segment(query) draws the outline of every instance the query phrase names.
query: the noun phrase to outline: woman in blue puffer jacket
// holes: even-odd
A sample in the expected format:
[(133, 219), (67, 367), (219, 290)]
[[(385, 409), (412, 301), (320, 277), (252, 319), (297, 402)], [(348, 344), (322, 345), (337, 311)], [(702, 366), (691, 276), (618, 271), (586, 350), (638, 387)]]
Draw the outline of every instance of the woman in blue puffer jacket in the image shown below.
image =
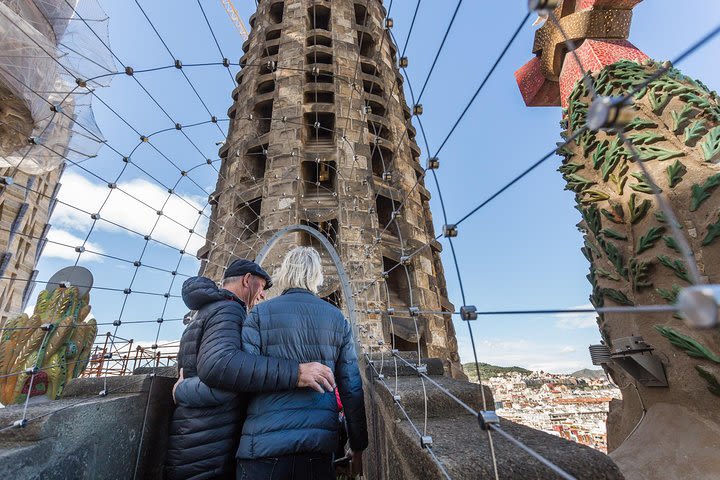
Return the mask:
[[(356, 473), (361, 473), (362, 452), (368, 445), (367, 430), (362, 386), (351, 327), (340, 310), (317, 296), (318, 287), (323, 281), (321, 262), (317, 251), (310, 247), (296, 247), (287, 254), (274, 280), (282, 294), (253, 308), (242, 325), (242, 349), (249, 353), (305, 362), (321, 362), (333, 370), (345, 413), (353, 466)], [(237, 454), (238, 464), (237, 479), (307, 479), (316, 480), (334, 479), (333, 455), (338, 443), (338, 419), (337, 402), (334, 393), (320, 393), (308, 387), (289, 391), (257, 394), (250, 401)]]

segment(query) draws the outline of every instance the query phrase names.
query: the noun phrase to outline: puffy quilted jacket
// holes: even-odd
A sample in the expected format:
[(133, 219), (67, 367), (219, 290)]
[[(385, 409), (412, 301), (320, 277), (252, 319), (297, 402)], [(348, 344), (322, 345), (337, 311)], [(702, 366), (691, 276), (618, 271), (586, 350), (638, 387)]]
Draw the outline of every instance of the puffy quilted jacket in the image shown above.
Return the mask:
[[(347, 420), (350, 445), (354, 451), (364, 450), (368, 443), (363, 391), (351, 327), (337, 308), (305, 289), (289, 289), (280, 296), (260, 304), (251, 311), (243, 324), (242, 337), (244, 352), (294, 360), (301, 362), (321, 362), (333, 370)], [(296, 453), (333, 453), (338, 444), (338, 404), (333, 392), (319, 393), (307, 387), (285, 392), (263, 393), (252, 396), (249, 404), (237, 456), (244, 459), (281, 456)]]
[(183, 368), (184, 378), (195, 380), (180, 382), (176, 392), (177, 405), (171, 421), (169, 442), (164, 470), (168, 479), (186, 479), (235, 478), (235, 454), (249, 396), (237, 393), (286, 390), (297, 386), (298, 362), (291, 359), (261, 357), (243, 352), (241, 348), (241, 326), (246, 316), (245, 304), (231, 292), (218, 288), (212, 280), (202, 277), (192, 277), (184, 282), (182, 293), (185, 304), (197, 313), (182, 335), (177, 367)]

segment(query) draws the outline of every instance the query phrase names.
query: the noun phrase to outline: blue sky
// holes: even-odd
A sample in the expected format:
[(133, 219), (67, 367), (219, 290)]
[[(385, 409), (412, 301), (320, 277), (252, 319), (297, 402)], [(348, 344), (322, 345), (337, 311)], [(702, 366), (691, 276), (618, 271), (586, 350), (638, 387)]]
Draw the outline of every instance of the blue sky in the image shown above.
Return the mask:
[[(462, 224), (455, 243), (468, 302), (483, 310), (565, 308), (586, 305), (590, 287), (585, 278), (589, 266), (580, 252), (581, 236), (575, 226), (580, 217), (558, 171), (559, 159), (554, 157)], [(451, 224), (551, 149), (559, 138), (560, 108), (525, 108), (512, 73), (530, 59), (534, 30), (531, 18), (441, 153), (438, 175)], [(525, 0), (500, 2), (464, 1), (423, 98), (423, 123), (433, 153), (526, 12)], [(169, 128), (151, 138), (153, 145), (182, 170), (197, 167), (174, 188), (178, 195), (162, 211), (180, 223), (203, 233), (208, 223), (191, 205), (205, 206), (207, 193), (213, 191), (217, 173), (205, 160), (218, 158), (216, 144), (224, 138), (213, 123), (184, 129), (200, 153), (130, 77), (119, 75), (97, 95), (143, 135)], [(480, 361), (563, 372), (590, 366), (587, 345), (600, 339), (592, 316), (575, 315), (557, 316), (488, 316), (473, 323)], [(99, 101), (93, 102), (96, 121), (111, 147), (130, 156), (147, 175), (106, 147), (82, 166), (111, 182), (124, 170), (117, 184), (153, 206), (162, 204), (168, 194), (148, 174), (170, 187), (180, 178), (178, 170), (147, 143), (138, 146), (139, 136)], [(643, 1), (635, 10), (630, 41), (657, 60), (671, 59), (720, 22), (720, 5), (714, 0), (689, 0), (681, 7), (669, 0)], [(150, 242), (146, 249), (144, 239), (100, 221), (89, 237), (87, 247), (107, 254), (191, 275), (197, 273), (198, 263), (192, 256), (177, 253), (189, 241), (188, 251), (194, 253), (203, 239), (164, 218), (152, 234), (176, 250)], [(195, 0), (141, 0), (141, 4), (174, 55), (186, 65), (222, 61)], [(172, 59), (135, 3), (125, 0), (106, 0), (99, 2), (110, 17), (110, 43), (119, 60), (137, 70), (171, 65)], [(93, 312), (100, 322), (180, 318), (187, 311), (179, 298), (164, 297), (95, 289), (92, 294)], [(420, 88), (454, 9), (455, 1), (422, 1), (407, 49), (409, 78), (416, 91)], [(135, 277), (132, 264), (83, 253), (78, 263), (92, 269), (97, 286), (124, 289), (132, 283), (132, 291), (167, 292), (177, 296), (184, 277), (141, 267)], [(177, 68), (135, 74), (141, 83), (176, 122), (186, 125), (209, 120), (209, 115)], [(225, 119), (233, 86), (226, 70), (220, 66), (183, 68), (213, 115)], [(88, 211), (97, 209), (109, 191), (104, 182), (75, 167), (66, 168), (61, 198)], [(147, 234), (157, 218), (152, 211), (115, 190), (103, 209), (104, 218), (113, 219)], [(712, 89), (720, 89), (720, 39), (716, 38), (679, 66), (684, 73), (702, 80)], [(219, 1), (202, 0), (203, 5), (225, 56), (236, 62), (242, 54), (242, 41)], [(55, 240), (73, 244), (87, 235), (91, 219), (59, 204), (52, 221)], [(75, 261), (73, 250), (49, 245), (39, 265), (40, 280), (46, 280), (54, 271)], [(393, 0), (394, 33), (402, 49), (416, 1)], [(118, 331), (119, 337), (153, 341), (159, 324), (123, 324)], [(451, 300), (458, 308), (461, 304), (457, 277), (447, 250), (443, 256)], [(457, 319), (456, 326), (462, 361), (472, 361), (467, 325)], [(180, 338), (182, 322), (164, 322), (158, 334), (161, 341)], [(437, 232), (443, 224), (435, 184), (429, 177), (426, 183), (433, 196), (431, 203)], [(246, 22), (254, 9), (254, 2), (236, 0), (236, 5)], [(100, 334), (113, 327), (100, 326)]]

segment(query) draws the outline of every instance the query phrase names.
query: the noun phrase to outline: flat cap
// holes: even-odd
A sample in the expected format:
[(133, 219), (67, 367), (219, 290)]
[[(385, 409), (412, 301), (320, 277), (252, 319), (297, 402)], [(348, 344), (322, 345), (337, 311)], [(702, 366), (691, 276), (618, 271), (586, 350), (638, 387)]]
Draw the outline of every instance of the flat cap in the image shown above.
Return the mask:
[(225, 271), (223, 278), (242, 276), (248, 273), (261, 277), (266, 281), (265, 290), (266, 290), (272, 287), (272, 280), (269, 274), (256, 263), (246, 259), (236, 259), (229, 265)]

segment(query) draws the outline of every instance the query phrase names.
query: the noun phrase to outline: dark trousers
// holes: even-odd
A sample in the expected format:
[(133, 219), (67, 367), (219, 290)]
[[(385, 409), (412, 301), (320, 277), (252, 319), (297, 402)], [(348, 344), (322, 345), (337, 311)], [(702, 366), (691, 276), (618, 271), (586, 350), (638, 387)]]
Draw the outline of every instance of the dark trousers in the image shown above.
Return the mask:
[(309, 453), (274, 457), (269, 457), (250, 460), (239, 459), (237, 463), (237, 471), (236, 480), (335, 480), (332, 454), (325, 454)]

